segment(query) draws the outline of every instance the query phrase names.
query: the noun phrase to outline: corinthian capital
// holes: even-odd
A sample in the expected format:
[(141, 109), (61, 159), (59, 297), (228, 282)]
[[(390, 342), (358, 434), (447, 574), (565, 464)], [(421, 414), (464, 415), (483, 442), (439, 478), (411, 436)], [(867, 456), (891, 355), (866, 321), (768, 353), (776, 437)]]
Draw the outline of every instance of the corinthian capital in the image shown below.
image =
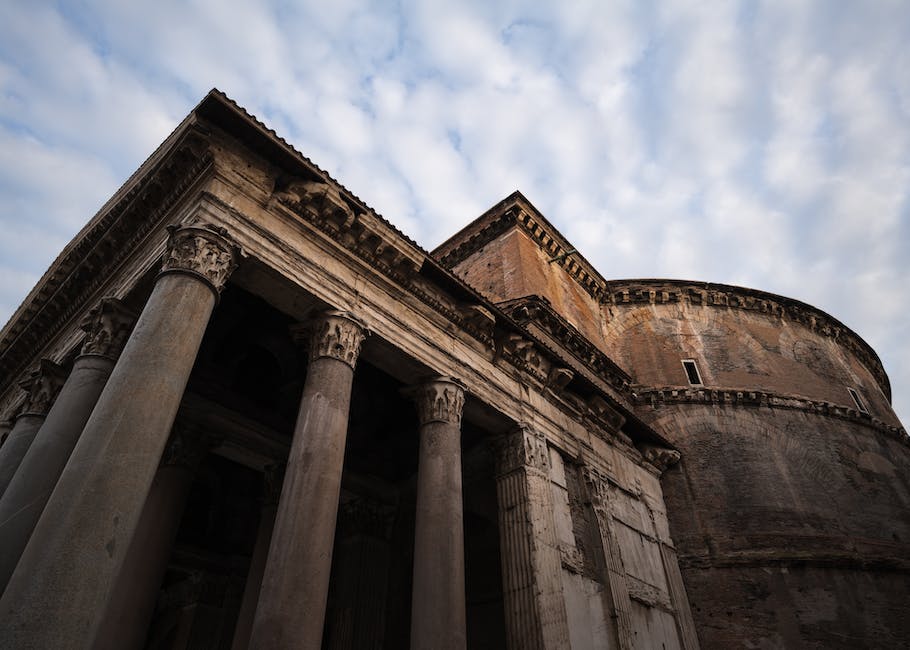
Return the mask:
[(80, 326), (86, 333), (81, 352), (84, 355), (95, 355), (102, 356), (115, 360), (119, 355), (128, 338), (135, 320), (135, 314), (124, 306), (119, 300), (112, 298), (105, 298), (87, 314)]
[(463, 386), (455, 379), (448, 377), (437, 377), (405, 391), (414, 399), (417, 408), (420, 424), (424, 425), (431, 422), (442, 422), (460, 426), (465, 397)]
[(168, 227), (169, 237), (161, 273), (183, 273), (192, 275), (202, 280), (218, 295), (223, 288), (228, 278), (239, 262), (241, 251), (232, 240), (225, 229), (207, 224), (196, 224), (192, 225), (172, 225)]
[(31, 372), (27, 378), (19, 383), (20, 387), (27, 392), (27, 397), (20, 411), (20, 415), (38, 415), (43, 416), (47, 414), (66, 378), (66, 373), (58, 364), (46, 359), (42, 359), (37, 369)]
[(497, 439), (494, 443), (496, 470), (497, 475), (504, 475), (516, 470), (524, 468), (534, 468), (545, 473), (549, 471), (549, 455), (545, 436), (538, 433), (525, 423), (521, 423), (513, 430)]
[(362, 344), (368, 334), (366, 327), (350, 313), (332, 310), (321, 313), (313, 319), (312, 323), (296, 325), (291, 328), (292, 336), (299, 341), (308, 337), (310, 344), (310, 362), (322, 358), (332, 358), (343, 362), (354, 368), (360, 352)]

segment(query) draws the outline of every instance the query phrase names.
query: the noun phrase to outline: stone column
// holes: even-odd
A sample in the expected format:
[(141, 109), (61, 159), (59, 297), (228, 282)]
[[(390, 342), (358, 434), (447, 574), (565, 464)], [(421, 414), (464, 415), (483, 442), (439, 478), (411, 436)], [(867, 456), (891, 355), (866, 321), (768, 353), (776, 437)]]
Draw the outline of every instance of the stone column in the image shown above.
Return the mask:
[(253, 551), (232, 641), (232, 650), (246, 650), (249, 645), (253, 622), (273, 531), (285, 468), (284, 464), (274, 464), (265, 468), (263, 479), (263, 498), (256, 540)]
[(395, 508), (362, 496), (340, 505), (335, 562), (336, 575), (330, 596), (332, 603), (329, 611), (327, 649), (332, 650), (379, 650), (384, 647), (385, 622), (387, 601), (387, 586), (390, 556), (389, 539)]
[(552, 491), (549, 474), (549, 454), (545, 438), (523, 424), (496, 442), (496, 476), (506, 632), (508, 647), (515, 650), (569, 648), (569, 630), (561, 577), (561, 561), (554, 517)]
[(615, 532), (609, 493), (608, 480), (593, 468), (584, 465), (582, 472), (588, 500), (595, 514), (603, 552), (606, 577), (609, 589), (609, 615), (615, 618), (619, 648), (626, 650), (634, 649), (634, 637), (631, 619), (631, 604), (619, 545)]
[(37, 369), (30, 373), (29, 377), (18, 384), (27, 392), (27, 397), (4, 443), (0, 449), (0, 496), (4, 495), (15, 474), (44, 421), (47, 414), (65, 380), (65, 372), (59, 365), (46, 359), (42, 359)]
[(466, 646), (466, 614), (461, 446), (461, 419), (464, 402), (464, 389), (453, 378), (439, 377), (414, 388), (411, 392), (416, 402), (420, 425), (419, 459), (417, 485), (411, 628), (411, 648), (415, 650), (464, 650)]
[(222, 229), (199, 226), (171, 227), (162, 272), (51, 496), (0, 602), (0, 647), (85, 648), (109, 598), (135, 530), (175, 418), (191, 370), (219, 292), (238, 261), (239, 252)]
[(154, 478), (133, 537), (105, 608), (104, 615), (94, 634), (93, 650), (138, 650), (144, 647), (157, 598), (196, 472), (210, 445), (210, 441), (193, 427), (178, 422), (165, 450), (160, 466)]
[(318, 650), (321, 646), (347, 430), (353, 372), (366, 332), (362, 324), (346, 312), (330, 311), (321, 315), (312, 326), (292, 330), (296, 337), (308, 336), (310, 340), (310, 360), (286, 471), (273, 534), (252, 631), (250, 647), (263, 650), (294, 648)]
[(115, 299), (105, 299), (88, 314), (81, 327), (87, 332), (81, 352), (47, 416), (0, 501), (0, 594), (6, 585), (59, 478), (110, 374), (135, 320), (135, 316)]

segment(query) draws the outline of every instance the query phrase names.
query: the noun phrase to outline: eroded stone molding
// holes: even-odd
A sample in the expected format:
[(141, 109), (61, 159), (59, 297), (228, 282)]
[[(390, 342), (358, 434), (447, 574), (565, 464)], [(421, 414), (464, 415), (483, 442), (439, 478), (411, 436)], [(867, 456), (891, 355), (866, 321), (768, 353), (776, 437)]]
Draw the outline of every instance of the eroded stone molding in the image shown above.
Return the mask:
[(546, 437), (525, 423), (521, 423), (510, 432), (498, 438), (493, 442), (496, 475), (501, 476), (520, 469), (532, 468), (548, 474), (550, 465)]
[(411, 388), (406, 391), (414, 400), (417, 408), (420, 425), (425, 425), (431, 422), (441, 422), (460, 426), (465, 398), (463, 385), (454, 378), (441, 376), (430, 380)]
[(790, 409), (843, 419), (862, 424), (884, 433), (909, 446), (910, 440), (905, 429), (888, 424), (879, 419), (850, 407), (819, 400), (812, 400), (804, 397), (779, 394), (763, 391), (718, 388), (714, 389), (700, 389), (685, 387), (636, 387), (633, 392), (633, 400), (640, 404), (646, 404), (656, 409), (666, 404), (690, 404), (762, 407)]
[(676, 464), (680, 458), (680, 454), (678, 451), (664, 447), (648, 444), (644, 444), (639, 447), (644, 460), (653, 465), (661, 474), (671, 466)]
[(21, 381), (19, 385), (26, 393), (26, 397), (17, 415), (30, 415), (45, 416), (49, 410), (66, 379), (67, 373), (61, 366), (47, 359), (42, 359), (37, 368), (30, 373), (28, 377)]
[(172, 273), (181, 273), (193, 275), (207, 284), (217, 297), (223, 289), (229, 277), (240, 261), (240, 250), (230, 238), (225, 229), (214, 225), (198, 223), (190, 225), (172, 225), (167, 228), (169, 235), (167, 247), (162, 264), (161, 275)]
[(890, 384), (879, 357), (861, 337), (831, 316), (816, 308), (796, 300), (747, 288), (706, 283), (695, 283), (679, 280), (621, 280), (608, 282), (602, 302), (606, 305), (616, 307), (650, 304), (688, 303), (693, 305), (720, 308), (731, 308), (757, 312), (796, 323), (819, 335), (835, 339), (861, 361), (870, 371), (890, 401)]
[(364, 341), (369, 332), (363, 323), (349, 312), (332, 310), (321, 313), (313, 318), (311, 322), (292, 326), (291, 333), (297, 342), (309, 339), (309, 355), (310, 362), (320, 358), (331, 358), (341, 361), (354, 368)]
[(542, 329), (555, 339), (569, 352), (593, 372), (606, 381), (614, 388), (620, 391), (627, 391), (631, 380), (630, 376), (575, 328), (554, 310), (546, 299), (536, 296), (530, 296), (505, 302), (498, 305), (518, 322), (526, 326), (532, 323)]
[[(63, 326), (85, 309), (86, 302), (110, 276), (110, 271), (123, 263), (193, 184), (210, 168), (213, 158), (205, 137), (191, 128), (163, 161), (122, 193), (112, 205), (104, 207), (78, 240), (74, 241), (50, 268), (14, 316), (0, 343), (0, 378), (15, 377)], [(0, 379), (0, 389), (8, 384)]]
[[(347, 199), (333, 183), (311, 179), (293, 179), (289, 181), (277, 183), (272, 199), (300, 216), (372, 266), (400, 282), (404, 282), (420, 268), (424, 258), (422, 251), (401, 233), (353, 200)], [(413, 246), (400, 245), (401, 240)]]
[(81, 355), (96, 355), (116, 360), (125, 345), (136, 319), (136, 314), (123, 305), (120, 301), (114, 298), (105, 298), (87, 314), (80, 326), (86, 333), (81, 350)]

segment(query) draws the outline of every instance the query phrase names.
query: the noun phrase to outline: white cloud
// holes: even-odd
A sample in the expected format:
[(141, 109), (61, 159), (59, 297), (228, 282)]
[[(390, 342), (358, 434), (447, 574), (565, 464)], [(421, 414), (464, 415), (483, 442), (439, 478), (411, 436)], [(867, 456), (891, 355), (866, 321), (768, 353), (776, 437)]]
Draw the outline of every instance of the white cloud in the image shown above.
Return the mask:
[(607, 277), (671, 276), (747, 284), (815, 303), (855, 328), (877, 348), (893, 378), (897, 411), (910, 414), (910, 347), (903, 306), (909, 304), (907, 245), (910, 234), (910, 31), (900, 1), (829, 5), (821, 0), (751, 3), (580, 2), (569, 4), (406, 2), (368, 7), (356, 2), (261, 3), (246, 0), (140, 3), (99, 0), (75, 8), (21, 3), (5, 8), (0, 31), (0, 224), (0, 319), (7, 316), (66, 240), (213, 85), (228, 93), (428, 249), (514, 189), (522, 189)]

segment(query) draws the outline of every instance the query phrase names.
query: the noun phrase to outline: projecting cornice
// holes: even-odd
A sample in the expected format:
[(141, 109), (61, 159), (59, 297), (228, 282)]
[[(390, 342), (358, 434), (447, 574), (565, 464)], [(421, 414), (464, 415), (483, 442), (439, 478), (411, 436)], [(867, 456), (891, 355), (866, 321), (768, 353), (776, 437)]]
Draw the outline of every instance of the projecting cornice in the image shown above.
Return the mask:
[(433, 251), (432, 255), (447, 268), (452, 268), (513, 227), (520, 228), (549, 255), (554, 258), (553, 263), (560, 265), (593, 299), (600, 299), (606, 282), (597, 271), (521, 193), (517, 191), (494, 206)]
[(92, 296), (169, 212), (174, 205), (209, 168), (213, 159), (204, 135), (199, 131), (191, 114), (137, 171), (62, 252), (26, 298), (0, 333), (0, 392), (21, 375), (36, 353), (73, 318), (81, 313)]
[(878, 355), (861, 337), (835, 318), (817, 308), (797, 300), (757, 290), (729, 285), (678, 280), (655, 279), (612, 280), (606, 284), (602, 302), (606, 305), (618, 307), (651, 304), (689, 303), (693, 305), (725, 309), (737, 309), (765, 314), (771, 317), (799, 324), (816, 334), (834, 339), (849, 351), (868, 368), (890, 402), (891, 398), (890, 383)]
[(675, 386), (661, 387), (646, 387), (638, 386), (633, 389), (633, 398), (635, 402), (657, 409), (665, 405), (679, 404), (748, 407), (761, 407), (796, 410), (855, 422), (879, 431), (910, 447), (910, 440), (905, 429), (891, 425), (879, 419), (850, 407), (819, 400), (813, 400), (799, 396), (744, 389), (728, 388), (696, 388)]

